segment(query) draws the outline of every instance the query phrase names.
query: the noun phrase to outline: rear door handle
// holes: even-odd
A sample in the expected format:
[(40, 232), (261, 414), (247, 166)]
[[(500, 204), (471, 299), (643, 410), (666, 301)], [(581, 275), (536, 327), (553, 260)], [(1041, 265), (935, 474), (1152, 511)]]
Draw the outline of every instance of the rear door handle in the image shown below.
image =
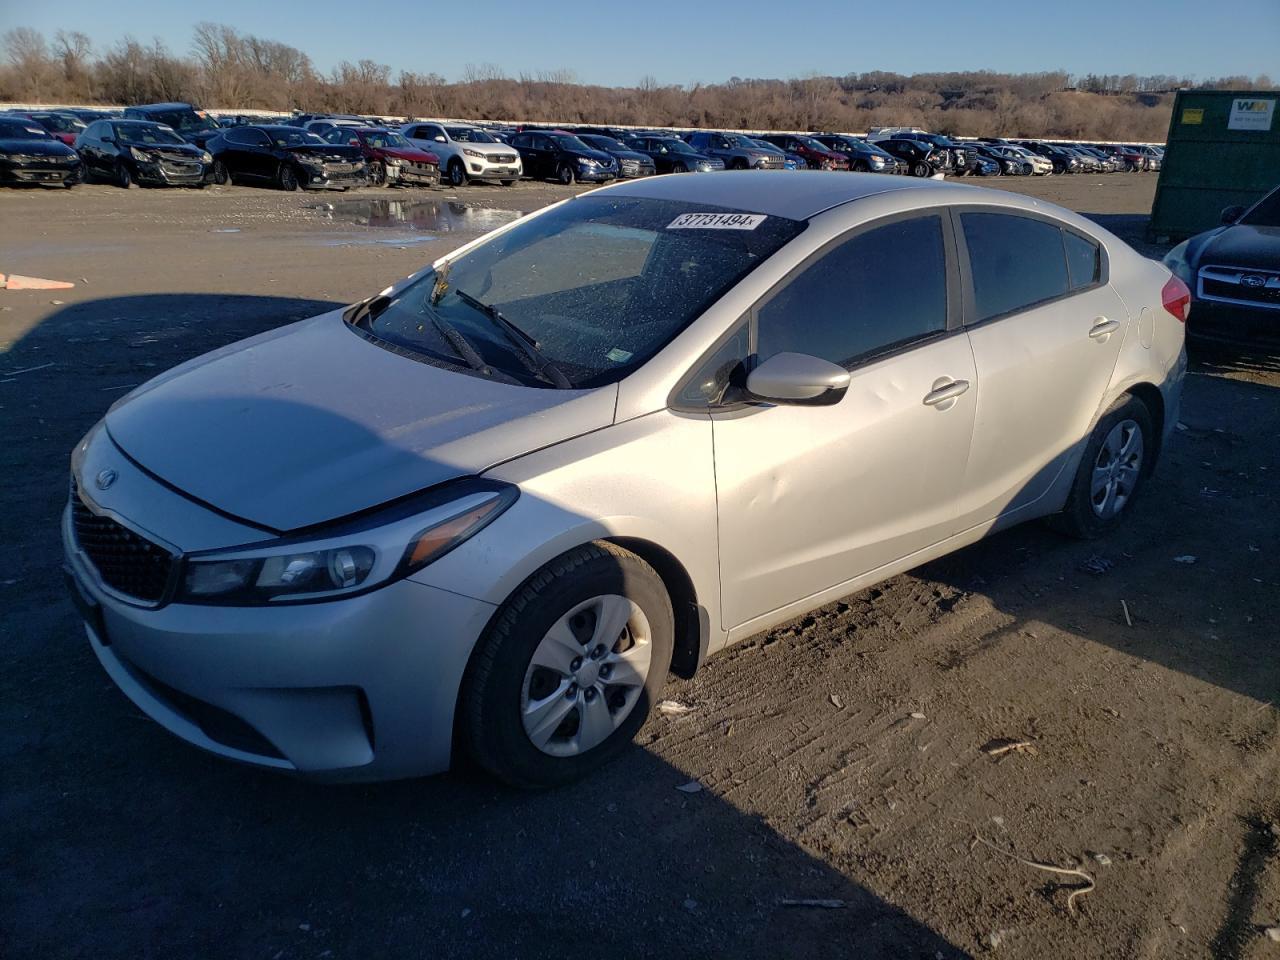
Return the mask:
[(1095, 321), (1088, 334), (1090, 338), (1100, 341), (1104, 341), (1108, 339), (1110, 335), (1118, 330), (1121, 325), (1119, 321), (1103, 317), (1099, 317)]
[(933, 384), (932, 390), (923, 398), (924, 405), (937, 406), (943, 409), (948, 409), (954, 400), (969, 389), (970, 383), (966, 380), (952, 380), (948, 378), (941, 378)]

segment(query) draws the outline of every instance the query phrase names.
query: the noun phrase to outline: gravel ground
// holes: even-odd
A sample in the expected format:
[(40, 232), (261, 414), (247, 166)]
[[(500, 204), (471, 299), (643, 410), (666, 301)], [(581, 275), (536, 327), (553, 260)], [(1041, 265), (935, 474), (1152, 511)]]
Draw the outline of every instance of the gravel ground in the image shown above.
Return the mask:
[[(558, 186), (315, 196), (230, 187), (195, 192), (83, 187), (70, 192), (7, 191), (0, 195), (0, 270), (75, 281), (68, 292), (0, 292), (0, 517), (0, 764), (0, 957), (197, 958), (542, 957), (584, 950), (607, 957), (1209, 957), (1263, 960), (1280, 954), (1261, 929), (1280, 922), (1280, 655), (1278, 646), (1280, 365), (1275, 358), (1226, 351), (1198, 357), (1186, 389), (1182, 426), (1130, 521), (1115, 537), (1091, 545), (1062, 540), (1036, 524), (1012, 530), (736, 646), (666, 692), (690, 712), (651, 717), (633, 750), (590, 781), (549, 794), (510, 793), (469, 772), (381, 786), (324, 787), (252, 771), (198, 753), (144, 718), (113, 687), (90, 652), (60, 583), (57, 529), (70, 447), (120, 393), (177, 362), (235, 339), (360, 298), (509, 216), (566, 195)], [(1155, 186), (1151, 175), (995, 181), (1077, 209), (1138, 241)], [(1068, 907), (1069, 888), (1086, 884), (1015, 859), (1083, 869), (1096, 885)], [(1031, 745), (993, 758), (982, 747), (1004, 737)], [(785, 905), (786, 899), (839, 901), (839, 908)]]

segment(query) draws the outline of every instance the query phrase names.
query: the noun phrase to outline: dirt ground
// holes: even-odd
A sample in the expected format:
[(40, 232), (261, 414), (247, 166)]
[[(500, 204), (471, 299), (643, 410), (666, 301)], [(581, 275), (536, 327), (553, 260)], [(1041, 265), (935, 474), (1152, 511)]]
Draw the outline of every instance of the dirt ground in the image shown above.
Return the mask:
[[(1280, 361), (1226, 350), (1197, 355), (1176, 439), (1122, 532), (1096, 544), (1065, 541), (1036, 524), (1010, 531), (738, 645), (665, 693), (690, 712), (651, 717), (633, 750), (590, 781), (554, 793), (512, 793), (469, 773), (377, 786), (325, 787), (246, 769), (196, 752), (142, 716), (114, 687), (93, 657), (60, 582), (57, 525), (72, 444), (128, 387), (205, 350), (373, 292), (506, 217), (565, 195), (562, 188), (527, 184), (411, 194), (289, 195), (259, 189), (10, 191), (0, 194), (0, 271), (71, 280), (74, 290), (0, 295), (0, 958), (352, 958), (541, 956), (787, 958), (831, 957), (1280, 958), (1262, 928), (1280, 923), (1280, 665), (1275, 609), (1280, 593)], [(996, 181), (1080, 210), (1137, 240), (1154, 191), (1154, 175)], [(994, 758), (982, 748), (1003, 737), (1030, 745)], [(1026, 861), (1082, 870), (1091, 879), (1052, 873)], [(832, 900), (836, 906), (792, 906), (786, 900)]]

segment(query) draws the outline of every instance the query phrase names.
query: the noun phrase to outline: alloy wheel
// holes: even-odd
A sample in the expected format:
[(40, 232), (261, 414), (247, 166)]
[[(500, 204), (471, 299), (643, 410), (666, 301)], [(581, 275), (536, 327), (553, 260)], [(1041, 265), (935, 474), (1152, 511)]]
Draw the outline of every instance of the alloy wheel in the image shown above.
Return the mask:
[(613, 594), (594, 597), (574, 606), (556, 621), (535, 649), (523, 681), (520, 708), (524, 729), (531, 743), (541, 752), (558, 757), (577, 756), (603, 743), (633, 710), (643, 691), (652, 659), (652, 636), (648, 620), (639, 605), (625, 597)]
[(1142, 429), (1135, 420), (1125, 419), (1116, 424), (1108, 433), (1099, 450), (1092, 473), (1090, 489), (1093, 511), (1100, 519), (1109, 519), (1117, 515), (1126, 505), (1136, 489), (1143, 463), (1144, 445)]

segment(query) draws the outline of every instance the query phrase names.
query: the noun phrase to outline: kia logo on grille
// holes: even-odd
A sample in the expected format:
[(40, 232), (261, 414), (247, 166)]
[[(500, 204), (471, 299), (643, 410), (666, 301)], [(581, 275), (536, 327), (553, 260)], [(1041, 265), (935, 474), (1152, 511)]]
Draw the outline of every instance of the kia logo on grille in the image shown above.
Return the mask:
[(99, 490), (106, 490), (116, 482), (118, 475), (116, 471), (112, 469), (106, 469), (101, 471), (96, 475), (95, 484)]
[(1244, 286), (1255, 289), (1263, 287), (1267, 281), (1263, 276), (1257, 275), (1246, 275), (1240, 278), (1240, 283)]

